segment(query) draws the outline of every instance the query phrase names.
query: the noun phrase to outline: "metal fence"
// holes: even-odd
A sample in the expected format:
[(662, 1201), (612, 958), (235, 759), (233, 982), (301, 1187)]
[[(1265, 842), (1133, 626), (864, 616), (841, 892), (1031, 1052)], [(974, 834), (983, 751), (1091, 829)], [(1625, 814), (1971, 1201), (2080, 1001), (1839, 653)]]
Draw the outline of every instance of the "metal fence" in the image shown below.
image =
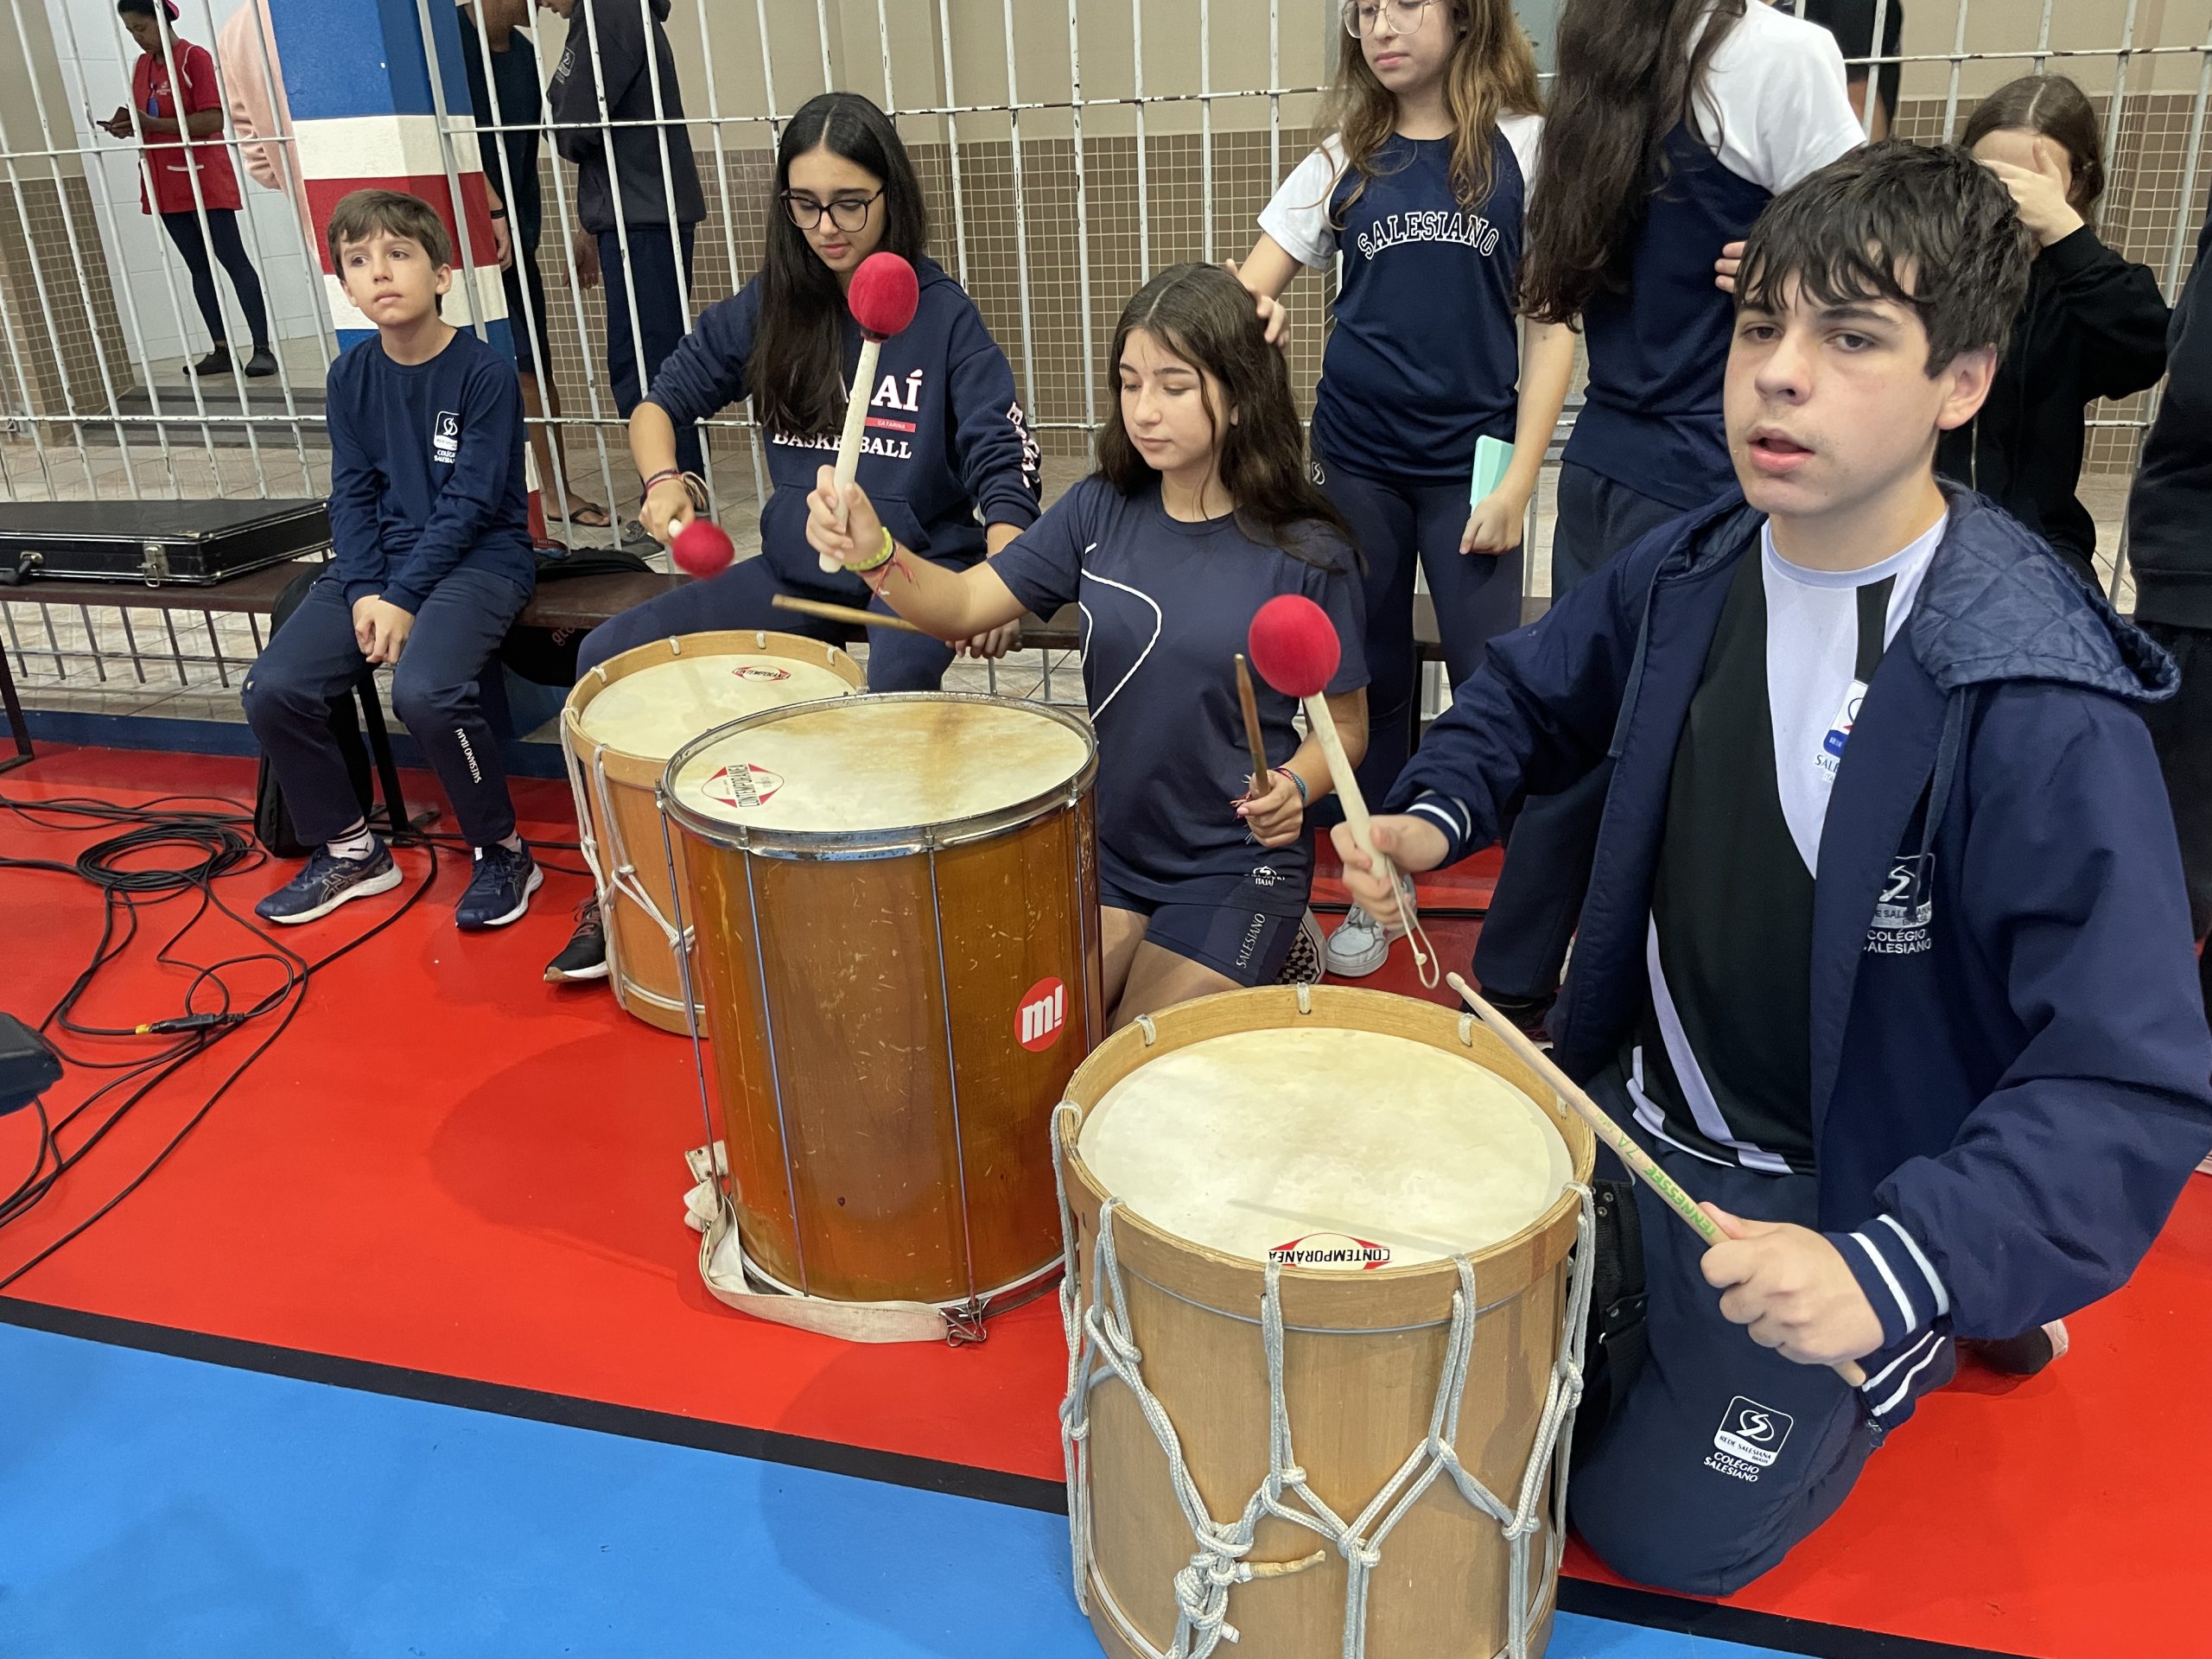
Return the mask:
[[(676, 0), (677, 86), (647, 59), (654, 103), (683, 120), (615, 119), (601, 98), (593, 124), (604, 142), (646, 128), (661, 148), (691, 146), (709, 209), (690, 261), (677, 248), (677, 301), (688, 318), (734, 290), (759, 263), (776, 139), (800, 101), (831, 86), (865, 92), (893, 113), (925, 181), (938, 255), (973, 296), (1010, 359), (1055, 492), (1077, 474), (1106, 390), (1105, 353), (1122, 299), (1163, 264), (1242, 256), (1268, 194), (1306, 150), (1338, 27), (1334, 0)], [(18, 247), (0, 256), (0, 493), (10, 499), (320, 495), (328, 487), (321, 383), (334, 347), (290, 133), (222, 134), (239, 174), (258, 145), (278, 188), (248, 196), (244, 245), (269, 296), (278, 370), (267, 382), (179, 372), (200, 339), (181, 260), (138, 216), (137, 149), (98, 134), (92, 112), (115, 104), (135, 54), (110, 0), (6, 0), (28, 82), (20, 99), (0, 80), (6, 177)], [(2178, 287), (2196, 232), (2212, 60), (2207, 1), (1876, 0), (1875, 43), (1895, 5), (1910, 6), (1904, 49), (1859, 57), (1904, 74), (1897, 132), (1929, 141), (1953, 134), (1990, 77), (2050, 68), (2077, 75), (2106, 105), (2111, 160), (2106, 238)], [(544, 337), (542, 483), (556, 525), (572, 498), (607, 505), (614, 531), (569, 531), (572, 543), (610, 539), (638, 493), (604, 359), (605, 315), (575, 242), (576, 181), (547, 118), (497, 107), (439, 110), (448, 172), (481, 164), (504, 200), (517, 194), (509, 137), (535, 138), (545, 212), (543, 313), (527, 283), (515, 330)], [(251, 618), (52, 606), (28, 597), (0, 602), (6, 649), (35, 705), (231, 715), (235, 672), (260, 644)], [(704, 428), (713, 508), (745, 550), (766, 486), (760, 437), (741, 404)], [(2091, 461), (2115, 594), (2125, 586), (2119, 505), (2152, 400), (2095, 409)], [(257, 75), (281, 87), (280, 65), (262, 29), (240, 26), (216, 59), (226, 111)], [(1310, 280), (1294, 288), (1294, 382), (1309, 390), (1318, 376), (1327, 285)], [(516, 35), (543, 87), (568, 49), (596, 61), (601, 0), (563, 48), (544, 23)], [(185, 38), (215, 44), (242, 0), (183, 0)], [(1546, 588), (1548, 486), (1532, 511), (1530, 587)], [(479, 0), (461, 19), (490, 62), (497, 7)], [(616, 245), (625, 252), (669, 227), (632, 223), (617, 193)], [(195, 173), (192, 231), (225, 289)], [(243, 336), (235, 295), (222, 295), (229, 339)], [(426, 38), (444, 0), (416, 0)], [(625, 304), (633, 337), (642, 321), (634, 283)]]

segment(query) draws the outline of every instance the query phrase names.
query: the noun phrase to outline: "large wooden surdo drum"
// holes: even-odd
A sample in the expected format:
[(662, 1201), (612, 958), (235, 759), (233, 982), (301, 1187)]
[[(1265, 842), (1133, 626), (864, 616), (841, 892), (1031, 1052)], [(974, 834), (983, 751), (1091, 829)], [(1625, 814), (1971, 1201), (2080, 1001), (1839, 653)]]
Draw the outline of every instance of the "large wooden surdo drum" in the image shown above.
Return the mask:
[(1566, 1467), (1589, 1283), (1590, 1131), (1471, 1016), (1393, 995), (1322, 987), (1236, 991), (1173, 1007), (1114, 1035), (1077, 1071), (1054, 1123), (1070, 1249), (1061, 1297), (1072, 1354), (1066, 1433), (1077, 1593), (1114, 1659), (1230, 1651), (1281, 1659), (1484, 1659), (1540, 1655), (1548, 1639), (1564, 1531)]
[(683, 900), (737, 1224), (751, 1277), (769, 1289), (846, 1301), (936, 1304), (972, 1335), (982, 1313), (1044, 1287), (1060, 1263), (1048, 1123), (1066, 1081), (1103, 1029), (1093, 804), (1096, 745), (1079, 717), (1046, 706), (981, 696), (906, 693), (757, 715), (689, 744), (671, 760), (663, 791), (685, 875)]
[(764, 709), (860, 693), (866, 679), (859, 664), (836, 647), (802, 637), (768, 632), (709, 632), (652, 641), (612, 658), (580, 679), (564, 706), (561, 727), (586, 857), (592, 868), (601, 903), (610, 985), (623, 1008), (648, 1023), (679, 1035), (690, 1029), (681, 996), (670, 858), (656, 797), (669, 756), (703, 732)]

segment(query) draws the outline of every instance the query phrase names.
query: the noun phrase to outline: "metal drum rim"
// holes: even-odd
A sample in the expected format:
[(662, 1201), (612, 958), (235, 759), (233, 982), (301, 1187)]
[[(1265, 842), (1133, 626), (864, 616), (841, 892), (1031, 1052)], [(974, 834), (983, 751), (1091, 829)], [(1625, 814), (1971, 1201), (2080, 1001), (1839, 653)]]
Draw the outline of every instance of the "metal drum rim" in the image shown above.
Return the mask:
[[(662, 773), (658, 793), (665, 815), (685, 833), (715, 845), (749, 853), (846, 859), (907, 856), (927, 850), (963, 845), (1026, 827), (1077, 798), (1090, 787), (1098, 766), (1098, 742), (1087, 720), (1053, 705), (975, 693), (899, 692), (868, 695), (859, 699), (825, 699), (763, 710), (715, 728), (693, 738), (671, 756)], [(960, 703), (1014, 709), (1052, 720), (1079, 736), (1086, 746), (1084, 763), (1071, 776), (1007, 807), (939, 823), (852, 831), (764, 830), (696, 811), (677, 797), (676, 782), (678, 772), (705, 747), (750, 729), (849, 701), (874, 705), (900, 702)]]

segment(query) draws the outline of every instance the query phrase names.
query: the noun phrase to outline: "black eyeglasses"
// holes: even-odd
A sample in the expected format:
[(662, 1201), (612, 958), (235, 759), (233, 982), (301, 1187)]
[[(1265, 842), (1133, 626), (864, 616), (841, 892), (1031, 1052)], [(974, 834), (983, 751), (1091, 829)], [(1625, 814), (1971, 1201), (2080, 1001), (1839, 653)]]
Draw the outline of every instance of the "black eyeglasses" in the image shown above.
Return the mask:
[(803, 231), (817, 228), (825, 217), (839, 230), (849, 233), (860, 232), (867, 223), (871, 207), (885, 193), (880, 189), (866, 197), (840, 196), (825, 204), (811, 197), (786, 191), (780, 197), (792, 222)]

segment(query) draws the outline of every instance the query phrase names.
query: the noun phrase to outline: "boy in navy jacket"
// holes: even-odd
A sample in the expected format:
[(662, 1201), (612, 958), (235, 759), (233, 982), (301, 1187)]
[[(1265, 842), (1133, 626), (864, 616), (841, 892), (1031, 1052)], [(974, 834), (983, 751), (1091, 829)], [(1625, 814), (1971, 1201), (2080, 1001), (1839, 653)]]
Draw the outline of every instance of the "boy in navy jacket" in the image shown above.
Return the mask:
[[(2116, 1289), (2150, 1246), (2212, 1133), (2212, 1063), (2172, 823), (2139, 709), (2172, 694), (2172, 664), (2021, 527), (1977, 496), (1938, 486), (1931, 462), (1938, 435), (1973, 418), (2028, 283), (2028, 242), (2005, 188), (1962, 151), (1885, 143), (1837, 161), (1775, 201), (1750, 238), (1727, 378), (1726, 426), (1742, 493), (1652, 532), (1534, 626), (1497, 644), (1397, 784), (1375, 840), (1407, 870), (1429, 870), (1488, 844), (1522, 791), (1557, 792), (1611, 757), (1614, 769), (1570, 977), (1553, 1026), (1559, 1057), (1714, 1214), (1730, 1239), (1708, 1249), (1638, 1188), (1649, 1351), (1574, 1477), (1571, 1514), (1591, 1547), (1624, 1576), (1688, 1592), (1726, 1594), (1770, 1567), (1840, 1504), (1871, 1452), (1952, 1369), (1954, 1338), (2009, 1338)], [(1391, 894), (1338, 830), (1356, 898), (1395, 910)], [(1867, 1379), (1853, 1391), (1828, 1366), (1849, 1358)]]
[(331, 442), (333, 561), (255, 664), (242, 694), (246, 715), (270, 760), (301, 839), (319, 845), (298, 875), (256, 906), (263, 918), (286, 925), (314, 921), (348, 900), (392, 890), (401, 879), (386, 845), (366, 826), (344, 760), (327, 728), (327, 706), (372, 664), (392, 664), (392, 704), (431, 760), (476, 858), (455, 918), (465, 931), (505, 925), (520, 918), (543, 877), (519, 837), (494, 734), (480, 708), (478, 683), (534, 588), (535, 566), (527, 521), (520, 393), (513, 363), (439, 316), (437, 302), (453, 283), (451, 241), (439, 215), (416, 197), (370, 189), (346, 196), (332, 213), (327, 239), (348, 298), (378, 326), (378, 338), (346, 351), (330, 368), (326, 399)]

